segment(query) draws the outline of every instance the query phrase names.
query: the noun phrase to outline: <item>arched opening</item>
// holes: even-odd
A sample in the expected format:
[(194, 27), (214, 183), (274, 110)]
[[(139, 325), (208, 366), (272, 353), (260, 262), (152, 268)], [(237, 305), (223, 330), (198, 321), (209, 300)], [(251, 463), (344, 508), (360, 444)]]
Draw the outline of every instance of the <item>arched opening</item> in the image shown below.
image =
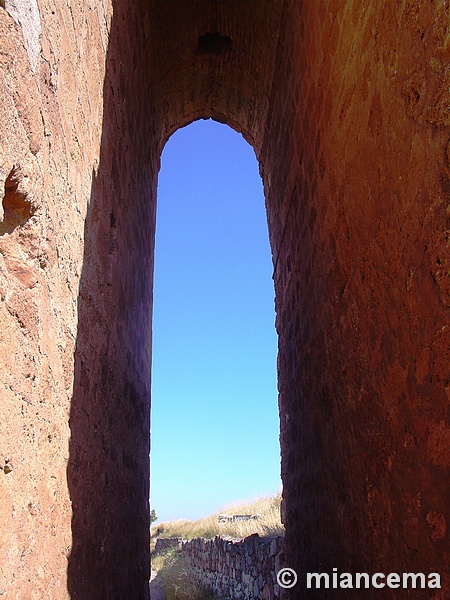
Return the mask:
[(196, 519), (217, 511), (232, 502), (278, 492), (281, 485), (276, 373), (277, 339), (274, 326), (272, 268), (262, 186), (253, 149), (233, 129), (214, 121), (199, 121), (179, 130), (170, 138), (163, 152), (158, 187), (153, 319), (151, 503), (161, 522), (178, 518)]
[[(5, 161), (30, 150), (45, 181), (40, 205), (30, 238), (11, 222), (5, 224), (23, 248), (1, 272), (14, 282), (13, 307), (5, 312), (4, 356), (18, 379), (7, 391), (3, 420), (19, 463), (29, 468), (4, 474), (22, 508), (3, 521), (10, 540), (8, 592), (21, 596), (31, 593), (60, 598), (67, 563), (67, 586), (71, 598), (148, 598), (149, 405), (154, 216), (159, 155), (168, 134), (199, 117), (220, 117), (249, 136), (262, 166), (275, 267), (279, 364), (286, 565), (302, 573), (320, 570), (426, 571), (440, 564), (448, 575), (448, 421), (448, 288), (445, 267), (448, 255), (448, 110), (445, 59), (445, 3), (271, 2), (267, 0), (174, 2), (139, 0), (132, 3), (109, 0), (93, 10), (90, 2), (76, 10), (43, 11), (42, 61), (35, 80), (30, 79), (21, 33), (2, 10), (5, 48), (15, 60), (3, 62), (8, 94), (4, 105)], [(20, 223), (30, 212), (13, 180), (5, 188), (4, 210), (19, 210)], [(35, 516), (26, 507), (26, 487), (47, 499)], [(56, 424), (37, 446), (35, 423)], [(24, 568), (22, 548), (36, 557), (31, 571)], [(416, 88), (425, 91), (412, 107)]]

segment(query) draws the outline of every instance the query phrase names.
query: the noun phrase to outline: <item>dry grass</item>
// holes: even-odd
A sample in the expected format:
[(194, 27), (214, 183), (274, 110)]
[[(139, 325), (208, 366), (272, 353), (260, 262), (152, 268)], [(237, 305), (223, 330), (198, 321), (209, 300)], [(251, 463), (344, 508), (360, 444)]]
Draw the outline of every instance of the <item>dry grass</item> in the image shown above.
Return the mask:
[[(181, 537), (185, 539), (191, 539), (196, 537), (213, 538), (217, 536), (240, 539), (256, 533), (263, 537), (279, 535), (284, 535), (284, 529), (280, 516), (281, 493), (273, 497), (262, 498), (254, 502), (229, 506), (217, 513), (196, 521), (178, 520), (154, 525), (151, 529), (153, 546), (157, 537)], [(259, 515), (257, 519), (227, 523), (218, 523), (219, 514), (236, 515)]]
[(166, 600), (216, 600), (212, 591), (196, 582), (191, 576), (183, 560), (175, 549), (171, 548), (165, 552), (155, 556), (152, 559), (152, 570), (157, 570), (163, 584)]
[[(158, 537), (168, 538), (179, 537), (186, 539), (191, 539), (196, 537), (213, 538), (217, 536), (237, 539), (241, 539), (255, 533), (263, 537), (267, 536), (284, 535), (284, 530), (280, 517), (281, 493), (273, 497), (265, 497), (254, 502), (233, 505), (205, 518), (195, 521), (180, 520), (156, 524), (151, 529), (152, 551)], [(179, 553), (173, 547), (163, 553), (156, 555), (152, 554), (152, 570), (157, 571), (162, 580), (167, 600), (213, 600), (214, 596), (211, 591), (195, 582), (190, 576), (185, 564)], [(234, 515), (258, 515), (257, 519), (220, 523), (218, 518), (219, 514)]]

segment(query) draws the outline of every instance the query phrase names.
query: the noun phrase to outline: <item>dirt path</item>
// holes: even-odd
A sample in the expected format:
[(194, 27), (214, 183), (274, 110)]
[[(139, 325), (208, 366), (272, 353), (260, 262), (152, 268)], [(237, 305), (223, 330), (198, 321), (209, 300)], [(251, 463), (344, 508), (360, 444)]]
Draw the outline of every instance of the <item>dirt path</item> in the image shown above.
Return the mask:
[(165, 596), (164, 594), (162, 582), (158, 575), (157, 571), (152, 571), (150, 583), (150, 596), (151, 600), (165, 600)]

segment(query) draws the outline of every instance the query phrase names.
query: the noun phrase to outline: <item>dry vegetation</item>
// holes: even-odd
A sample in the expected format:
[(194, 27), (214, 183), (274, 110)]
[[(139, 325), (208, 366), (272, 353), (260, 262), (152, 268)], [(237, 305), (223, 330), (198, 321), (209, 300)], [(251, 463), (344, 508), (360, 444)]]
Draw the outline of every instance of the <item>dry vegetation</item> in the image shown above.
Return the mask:
[(196, 582), (191, 576), (183, 560), (173, 547), (162, 553), (157, 555), (152, 558), (152, 571), (157, 571), (162, 581), (166, 600), (216, 600), (212, 591)]
[[(213, 538), (217, 536), (238, 539), (244, 538), (257, 532), (262, 537), (267, 536), (284, 535), (284, 529), (280, 517), (281, 493), (275, 496), (263, 498), (251, 503), (238, 504), (227, 507), (219, 512), (197, 521), (178, 520), (154, 525), (151, 529), (152, 551), (158, 537), (166, 538), (179, 537), (185, 539), (191, 539), (196, 537)], [(203, 587), (193, 580), (180, 555), (173, 547), (157, 555), (152, 554), (152, 570), (157, 572), (162, 581), (167, 600), (214, 600), (214, 596), (210, 590)], [(232, 522), (219, 522), (220, 514), (233, 515), (251, 515), (259, 518)]]
[[(217, 536), (240, 539), (257, 532), (261, 537), (280, 535), (284, 535), (284, 528), (281, 522), (280, 512), (281, 494), (275, 496), (263, 498), (251, 503), (234, 505), (227, 507), (219, 512), (202, 519), (195, 521), (179, 520), (162, 523), (153, 526), (151, 530), (152, 541), (154, 546), (158, 537), (170, 538), (175, 537), (180, 537), (184, 539), (191, 539), (196, 537), (213, 538)], [(258, 515), (257, 519), (233, 522), (219, 523), (219, 514), (236, 515)]]

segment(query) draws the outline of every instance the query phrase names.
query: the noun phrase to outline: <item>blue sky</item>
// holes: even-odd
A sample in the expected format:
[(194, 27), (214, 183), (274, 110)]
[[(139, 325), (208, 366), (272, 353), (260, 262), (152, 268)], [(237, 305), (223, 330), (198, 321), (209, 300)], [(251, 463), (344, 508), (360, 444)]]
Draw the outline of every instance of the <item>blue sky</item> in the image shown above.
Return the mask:
[(174, 133), (164, 148), (159, 175), (154, 288), (152, 390), (151, 503), (161, 521), (183, 518), (196, 519), (221, 509), (231, 503), (277, 492), (281, 487), (276, 375), (277, 340), (274, 325), (274, 297), (271, 260), (262, 186), (253, 149), (231, 128), (213, 121), (198, 121)]

